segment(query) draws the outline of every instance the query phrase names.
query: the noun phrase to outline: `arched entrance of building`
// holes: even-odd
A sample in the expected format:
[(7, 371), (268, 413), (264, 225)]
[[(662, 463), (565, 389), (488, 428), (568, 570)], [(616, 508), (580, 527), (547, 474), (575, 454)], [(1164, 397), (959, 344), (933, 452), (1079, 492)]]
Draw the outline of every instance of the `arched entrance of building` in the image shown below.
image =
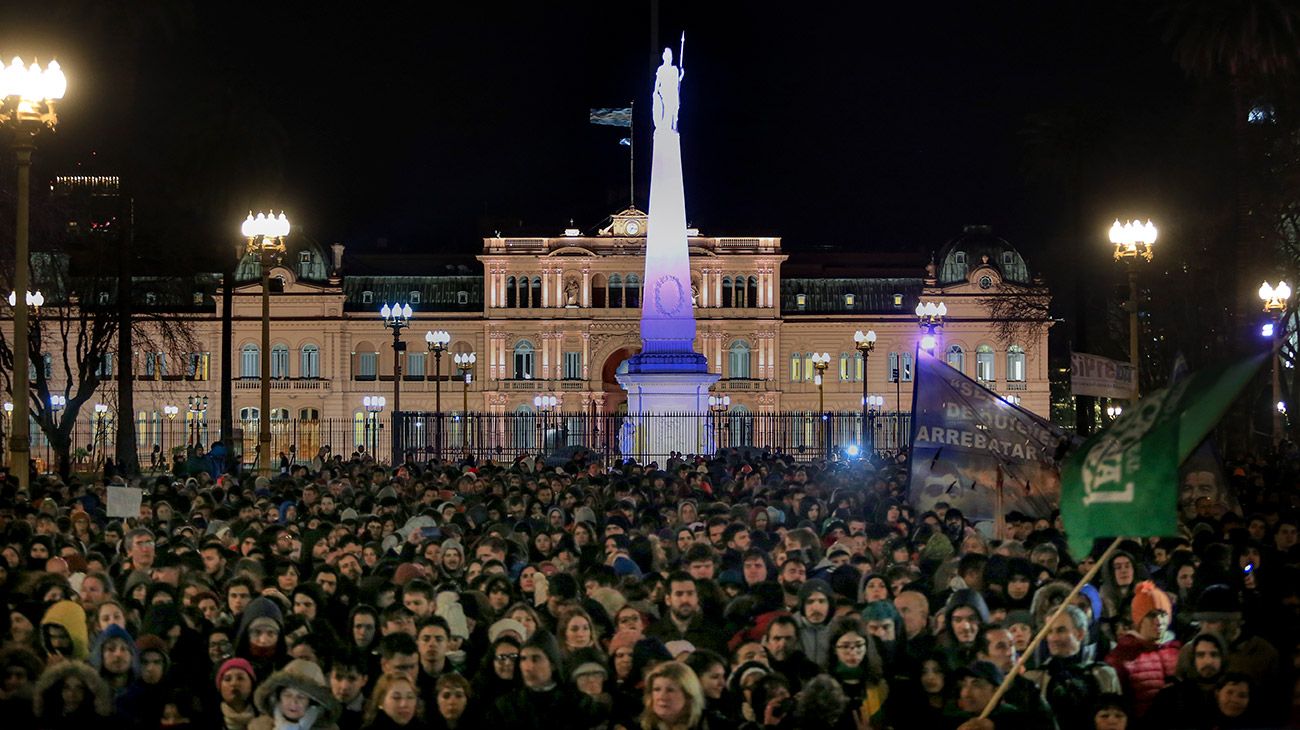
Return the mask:
[(627, 408), (627, 394), (617, 380), (617, 373), (626, 371), (626, 361), (640, 351), (639, 347), (629, 347), (619, 349), (607, 357), (601, 369), (601, 375), (602, 389), (605, 393), (604, 404), (604, 413), (625, 413)]

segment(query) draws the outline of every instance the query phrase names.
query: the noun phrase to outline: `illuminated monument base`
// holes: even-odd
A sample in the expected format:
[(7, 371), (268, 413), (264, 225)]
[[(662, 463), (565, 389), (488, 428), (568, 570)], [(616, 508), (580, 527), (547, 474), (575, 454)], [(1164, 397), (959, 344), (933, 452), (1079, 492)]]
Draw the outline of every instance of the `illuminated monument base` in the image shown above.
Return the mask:
[(641, 321), (642, 351), (627, 362), (627, 372), (616, 377), (628, 394), (628, 415), (619, 436), (623, 454), (662, 461), (669, 453), (699, 454), (711, 452), (713, 440), (707, 420), (709, 388), (721, 376), (709, 372), (705, 357), (694, 350), (696, 323), (692, 304), (680, 140), (677, 126), (681, 72), (673, 63), (671, 51), (666, 49), (657, 73), (652, 101), (655, 126), (647, 230), (645, 281)]

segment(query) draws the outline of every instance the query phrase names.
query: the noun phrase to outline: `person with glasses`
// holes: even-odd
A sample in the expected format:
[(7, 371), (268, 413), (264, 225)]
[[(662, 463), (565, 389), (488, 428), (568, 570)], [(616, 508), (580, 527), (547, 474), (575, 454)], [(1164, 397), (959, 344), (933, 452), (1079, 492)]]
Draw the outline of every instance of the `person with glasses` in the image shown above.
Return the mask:
[(885, 701), (889, 695), (889, 687), (885, 678), (883, 661), (875, 643), (862, 619), (854, 615), (847, 615), (834, 620), (830, 628), (830, 643), (832, 654), (830, 665), (830, 675), (840, 683), (851, 707), (857, 709), (863, 717), (870, 718), (871, 727), (884, 727), (881, 716)]
[(522, 686), (518, 671), (521, 640), (510, 634), (499, 635), (492, 643), (473, 679), (471, 696), (485, 698), (503, 696)]

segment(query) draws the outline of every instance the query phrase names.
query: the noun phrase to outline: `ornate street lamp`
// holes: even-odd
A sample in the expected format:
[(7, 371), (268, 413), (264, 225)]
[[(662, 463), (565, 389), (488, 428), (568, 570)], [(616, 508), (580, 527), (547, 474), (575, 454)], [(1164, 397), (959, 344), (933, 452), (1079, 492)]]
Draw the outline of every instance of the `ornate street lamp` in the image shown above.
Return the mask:
[(558, 403), (557, 397), (553, 395), (543, 395), (539, 394), (534, 396), (533, 402), (535, 407), (542, 416), (538, 421), (539, 441), (539, 448), (544, 454), (546, 443), (546, 435), (548, 428), (551, 414), (553, 413)]
[(937, 332), (942, 328), (947, 312), (946, 304), (939, 302), (922, 302), (917, 305), (915, 311), (919, 324), (925, 331), (920, 343), (921, 348), (933, 356), (938, 343)]
[(812, 363), (815, 370), (815, 384), (818, 390), (819, 402), (818, 414), (824, 413), (824, 374), (830, 363), (830, 357), (829, 353), (814, 353), (811, 357)]
[(1292, 292), (1290, 286), (1284, 281), (1279, 282), (1276, 288), (1272, 286), (1266, 281), (1261, 285), (1258, 294), (1263, 303), (1263, 308), (1274, 320), (1271, 332), (1273, 349), (1272, 366), (1272, 401), (1280, 407), (1274, 409), (1272, 417), (1273, 442), (1275, 446), (1280, 443), (1283, 437), (1283, 417), (1286, 411), (1281, 397), (1280, 375), (1279, 370), (1280, 350), (1285, 330), (1285, 322), (1284, 318)]
[(425, 339), (428, 352), (433, 355), (435, 367), (435, 417), (436, 421), (435, 436), (435, 454), (437, 458), (441, 459), (442, 423), (441, 398), (441, 381), (440, 360), (450, 341), (450, 334), (444, 330), (426, 332)]
[(262, 317), (260, 376), (261, 382), (257, 463), (259, 474), (269, 477), (272, 472), (271, 455), (270, 410), (270, 328), (269, 270), (271, 266), (278, 263), (286, 251), (284, 239), (289, 234), (291, 226), (283, 211), (278, 217), (259, 212), (256, 216), (250, 211), (248, 218), (242, 224), (241, 231), (246, 240), (245, 254), (257, 254), (261, 271)]
[(170, 462), (169, 449), (169, 444), (173, 422), (179, 412), (179, 407), (171, 405), (163, 405), (163, 411), (168, 420), (167, 432), (164, 436), (162, 446), (162, 466), (166, 467)]
[(862, 395), (863, 399), (863, 433), (861, 437), (863, 444), (865, 440), (869, 371), (869, 357), (875, 346), (877, 340), (877, 336), (874, 330), (867, 330), (864, 334), (863, 330), (857, 330), (854, 335), (855, 348), (861, 353), (863, 360)]
[(708, 399), (708, 408), (713, 420), (713, 427), (718, 449), (726, 447), (722, 440), (723, 432), (727, 425), (723, 419), (725, 413), (730, 409), (731, 403), (730, 395), (714, 396), (710, 395)]
[(383, 319), (383, 326), (393, 331), (393, 433), (389, 434), (393, 440), (393, 464), (396, 465), (402, 458), (402, 439), (399, 438), (398, 413), (402, 412), (402, 353), (406, 351), (406, 343), (402, 342), (402, 331), (411, 325), (412, 310), (410, 304), (394, 304), (392, 308), (385, 304), (380, 309), (380, 315)]
[(474, 352), (458, 353), (453, 358), (463, 384), (462, 421), (462, 450), (469, 445), (468, 437), (470, 426), (468, 411), (468, 392), (473, 375), (473, 371), (476, 360), (476, 355)]
[(1139, 333), (1137, 271), (1136, 264), (1139, 258), (1151, 262), (1153, 258), (1153, 247), (1158, 235), (1157, 229), (1149, 220), (1144, 224), (1135, 220), (1121, 224), (1117, 219), (1110, 229), (1109, 237), (1114, 247), (1114, 260), (1126, 264), (1129, 284), (1129, 302), (1130, 358), (1133, 381), (1133, 403), (1140, 395), (1139, 378)]
[[(0, 61), (0, 127), (13, 131), (17, 170), (14, 291), (28, 291), (31, 264), (28, 255), (30, 175), (35, 136), (45, 129), (53, 130), (58, 122), (54, 104), (63, 98), (67, 87), (67, 80), (57, 61), (51, 61), (44, 70), (34, 60), (29, 66), (16, 56), (7, 67)], [(30, 436), (29, 418), (30, 406), (30, 385), (26, 373), (30, 359), (28, 313), (28, 303), (14, 303), (13, 389), (15, 393), (15, 412), (9, 442), (11, 472), (17, 477), (20, 490), (29, 488)]]
[[(208, 403), (208, 395), (191, 395), (187, 400), (187, 410), (190, 422), (190, 444), (194, 446), (200, 445), (200, 424), (204, 421)], [(263, 418), (267, 417), (264, 412)]]
[[(372, 459), (376, 458), (379, 444), (378, 424), (378, 418), (386, 406), (386, 398), (382, 396), (364, 396), (363, 401), (363, 406), (367, 414), (365, 422), (366, 438), (366, 448), (371, 449)], [(373, 433), (373, 447), (370, 442)]]

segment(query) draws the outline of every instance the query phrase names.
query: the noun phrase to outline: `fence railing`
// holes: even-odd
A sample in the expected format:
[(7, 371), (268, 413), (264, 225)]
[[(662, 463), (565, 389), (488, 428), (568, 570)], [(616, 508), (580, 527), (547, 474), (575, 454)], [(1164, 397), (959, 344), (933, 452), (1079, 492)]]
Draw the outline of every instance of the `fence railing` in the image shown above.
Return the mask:
[[(712, 454), (723, 449), (759, 449), (788, 454), (799, 460), (819, 459), (837, 453), (847, 456), (894, 453), (910, 443), (910, 412), (857, 413), (833, 412), (623, 414), (579, 413), (451, 413), (403, 412), (342, 419), (291, 419), (270, 421), (271, 463), (277, 467), (283, 458), (293, 464), (309, 464), (323, 446), (347, 458), (355, 452), (367, 451), (383, 462), (410, 458), (418, 462), (471, 455), (479, 459), (513, 460), (528, 454), (563, 460), (583, 449), (607, 463), (627, 458), (663, 462), (672, 451)], [(216, 421), (185, 422), (181, 420), (137, 421), (137, 457), (143, 469), (164, 470), (194, 455), (196, 444), (205, 451), (220, 437)], [(71, 434), (73, 468), (96, 471), (115, 452), (118, 422), (105, 418), (101, 423), (78, 425)], [(252, 465), (258, 457), (259, 422), (237, 421), (230, 458)], [(30, 454), (42, 472), (56, 469), (55, 453), (44, 433), (33, 427)]]

